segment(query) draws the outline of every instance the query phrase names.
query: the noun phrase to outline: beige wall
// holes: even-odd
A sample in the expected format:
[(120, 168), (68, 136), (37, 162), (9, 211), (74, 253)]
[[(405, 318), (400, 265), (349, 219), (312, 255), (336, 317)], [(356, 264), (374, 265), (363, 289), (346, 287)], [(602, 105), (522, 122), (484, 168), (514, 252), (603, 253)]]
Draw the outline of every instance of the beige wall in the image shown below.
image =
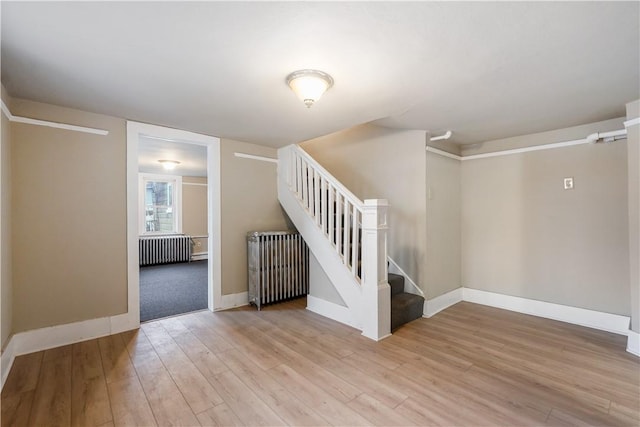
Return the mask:
[(460, 161), (428, 152), (426, 156), (426, 179), (427, 183), (426, 218), (426, 230), (427, 242), (426, 249), (425, 290), (427, 299), (431, 299), (455, 289), (461, 286), (461, 166)]
[[(629, 272), (627, 201), (627, 145), (624, 140), (611, 143), (591, 144), (468, 161), (462, 162), (462, 280), (464, 286), (493, 292), (617, 314), (628, 315), (630, 310), (628, 285)], [(575, 129), (559, 130), (554, 138), (551, 132), (544, 132), (544, 141), (551, 142), (582, 138), (592, 132), (611, 130), (596, 124)], [(509, 142), (515, 145), (536, 145), (534, 134), (520, 138), (511, 138)], [(563, 190), (563, 177), (573, 177), (575, 189)], [(624, 127), (619, 119), (616, 125), (608, 124), (617, 130)], [(485, 146), (497, 146), (501, 144), (489, 142)]]
[(222, 295), (246, 292), (248, 288), (247, 275), (247, 253), (246, 234), (250, 231), (265, 231), (286, 230), (290, 228), (277, 198), (277, 163), (267, 162), (235, 157), (234, 152), (277, 158), (277, 151), (272, 148), (221, 138), (221, 183), (222, 277)]
[[(12, 268), (11, 245), (11, 148), (12, 144), (11, 125), (8, 119), (4, 114), (2, 114), (1, 125), (0, 154), (0, 181), (1, 187), (0, 210), (1, 219), (0, 230), (0, 238), (1, 246), (0, 250), (1, 288), (0, 298), (1, 300), (0, 312), (1, 332), (1, 348), (3, 348), (12, 332), (12, 306), (13, 302), (12, 289)], [(2, 87), (2, 99), (7, 105), (11, 105), (10, 99), (6, 93), (4, 87)]]
[(301, 145), (307, 152), (357, 196), (362, 199), (387, 199), (390, 205), (389, 216), (388, 252), (390, 257), (420, 286), (424, 288), (426, 277), (426, 191), (425, 174), (426, 152), (425, 147), (426, 133), (422, 131), (401, 131), (369, 125), (363, 125), (355, 128), (305, 142)]
[(127, 312), (126, 193), (126, 154), (125, 121), (117, 118), (23, 100), (14, 99), (11, 110), (14, 115), (109, 130), (108, 136), (102, 136), (47, 127), (12, 123), (12, 184), (13, 328), (15, 332), (119, 314)]
[[(628, 202), (629, 246), (630, 295), (631, 305), (631, 328), (635, 333), (640, 333), (640, 125), (636, 124), (628, 128), (627, 158), (628, 162), (627, 166), (628, 172)], [(632, 120), (640, 117), (640, 100), (627, 104), (627, 119)]]
[[(182, 179), (182, 225), (183, 233), (192, 236), (203, 236), (208, 235), (208, 224), (207, 217), (208, 213), (207, 200), (207, 178), (199, 177), (188, 177), (184, 176)], [(195, 245), (194, 249), (194, 253), (198, 253), (207, 252), (208, 239), (204, 238), (194, 238)], [(188, 185), (190, 184), (205, 184), (203, 185)]]

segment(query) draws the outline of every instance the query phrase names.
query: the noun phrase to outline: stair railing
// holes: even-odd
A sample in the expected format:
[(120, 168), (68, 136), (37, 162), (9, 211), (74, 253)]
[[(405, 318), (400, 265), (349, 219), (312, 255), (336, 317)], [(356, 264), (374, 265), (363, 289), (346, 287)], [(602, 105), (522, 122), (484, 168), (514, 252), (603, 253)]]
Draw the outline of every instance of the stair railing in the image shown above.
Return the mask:
[(378, 340), (390, 334), (390, 302), (389, 286), (387, 282), (387, 221), (388, 202), (383, 199), (370, 199), (362, 201), (358, 198), (299, 146), (291, 146), (287, 153), (289, 158), (285, 160), (288, 171), (286, 175), (289, 188), (326, 238), (354, 279), (362, 287), (363, 303), (360, 308), (363, 327), (363, 335)]

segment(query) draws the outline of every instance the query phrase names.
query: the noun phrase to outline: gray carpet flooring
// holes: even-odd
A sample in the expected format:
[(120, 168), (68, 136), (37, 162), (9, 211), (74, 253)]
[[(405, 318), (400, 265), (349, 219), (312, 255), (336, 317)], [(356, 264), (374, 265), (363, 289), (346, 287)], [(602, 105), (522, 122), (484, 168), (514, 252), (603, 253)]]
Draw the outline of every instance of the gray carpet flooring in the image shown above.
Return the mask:
[(140, 267), (140, 321), (146, 321), (207, 308), (207, 260), (184, 263)]

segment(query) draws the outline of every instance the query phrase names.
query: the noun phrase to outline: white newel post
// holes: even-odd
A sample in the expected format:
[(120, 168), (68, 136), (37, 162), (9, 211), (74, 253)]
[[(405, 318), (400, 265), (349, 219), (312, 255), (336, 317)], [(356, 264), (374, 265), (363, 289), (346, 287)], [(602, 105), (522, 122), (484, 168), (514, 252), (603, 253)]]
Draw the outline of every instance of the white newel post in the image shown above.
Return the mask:
[(390, 335), (390, 287), (388, 283), (387, 268), (387, 218), (388, 202), (384, 199), (370, 199), (365, 201), (362, 213), (362, 288), (363, 295), (362, 316), (362, 334), (371, 339), (378, 341)]

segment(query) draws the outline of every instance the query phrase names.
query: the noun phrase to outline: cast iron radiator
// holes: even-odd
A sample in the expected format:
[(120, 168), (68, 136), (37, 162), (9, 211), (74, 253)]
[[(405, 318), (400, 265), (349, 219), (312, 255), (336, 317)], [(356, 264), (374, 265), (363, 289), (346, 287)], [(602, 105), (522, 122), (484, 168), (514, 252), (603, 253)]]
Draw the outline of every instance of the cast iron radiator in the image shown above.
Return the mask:
[(306, 295), (309, 288), (308, 262), (309, 256), (308, 247), (299, 233), (290, 231), (278, 231), (276, 232), (251, 232), (247, 234), (248, 254), (248, 291), (249, 303), (256, 305), (259, 311), (263, 305)]
[(140, 266), (146, 266), (151, 265), (184, 262), (190, 261), (192, 252), (191, 237), (186, 235), (165, 235), (161, 236), (144, 236), (139, 238), (139, 262)]

